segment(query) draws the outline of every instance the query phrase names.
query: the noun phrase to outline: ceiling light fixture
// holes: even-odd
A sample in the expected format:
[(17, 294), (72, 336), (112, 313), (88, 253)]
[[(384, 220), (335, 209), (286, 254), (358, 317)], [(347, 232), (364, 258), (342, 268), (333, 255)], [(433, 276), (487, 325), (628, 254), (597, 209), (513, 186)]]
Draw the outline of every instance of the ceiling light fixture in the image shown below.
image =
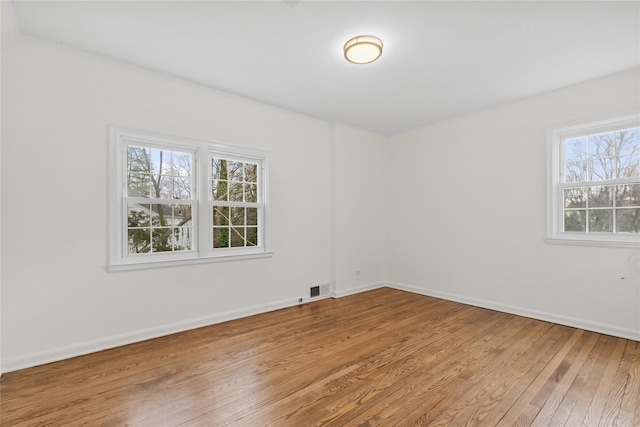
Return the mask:
[(348, 61), (355, 64), (367, 64), (376, 60), (381, 56), (383, 44), (379, 38), (373, 36), (362, 35), (353, 38), (346, 42), (343, 49), (345, 58)]

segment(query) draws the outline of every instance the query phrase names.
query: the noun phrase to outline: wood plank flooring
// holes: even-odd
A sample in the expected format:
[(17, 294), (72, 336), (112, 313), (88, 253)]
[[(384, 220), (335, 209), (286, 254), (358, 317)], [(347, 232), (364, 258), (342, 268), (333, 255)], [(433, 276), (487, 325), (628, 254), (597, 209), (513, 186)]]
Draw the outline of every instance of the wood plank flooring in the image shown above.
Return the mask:
[(11, 373), (4, 374), (0, 382), (1, 426), (28, 426), (358, 426), (640, 426), (640, 343), (632, 341), (385, 288), (338, 299), (328, 299)]

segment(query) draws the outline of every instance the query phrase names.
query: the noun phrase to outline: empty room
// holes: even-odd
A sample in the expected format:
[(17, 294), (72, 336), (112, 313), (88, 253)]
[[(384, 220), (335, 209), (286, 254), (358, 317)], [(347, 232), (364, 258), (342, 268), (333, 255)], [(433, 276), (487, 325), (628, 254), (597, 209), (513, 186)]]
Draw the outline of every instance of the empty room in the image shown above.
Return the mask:
[(0, 271), (0, 426), (543, 426), (640, 426), (640, 1), (38, 1), (1, 1), (0, 89), (1, 230)]

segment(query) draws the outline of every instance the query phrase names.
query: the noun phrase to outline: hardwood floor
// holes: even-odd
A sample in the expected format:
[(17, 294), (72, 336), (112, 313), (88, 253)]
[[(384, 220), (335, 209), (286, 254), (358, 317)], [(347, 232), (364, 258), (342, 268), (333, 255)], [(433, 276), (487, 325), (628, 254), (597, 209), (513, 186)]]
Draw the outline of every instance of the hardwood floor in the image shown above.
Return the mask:
[(522, 426), (537, 425), (568, 426), (640, 426), (640, 343), (632, 341), (385, 288), (335, 300), (329, 299), (156, 339), (3, 375), (0, 383), (1, 426), (245, 426), (349, 426), (353, 425), (376, 426), (411, 425), (434, 426)]

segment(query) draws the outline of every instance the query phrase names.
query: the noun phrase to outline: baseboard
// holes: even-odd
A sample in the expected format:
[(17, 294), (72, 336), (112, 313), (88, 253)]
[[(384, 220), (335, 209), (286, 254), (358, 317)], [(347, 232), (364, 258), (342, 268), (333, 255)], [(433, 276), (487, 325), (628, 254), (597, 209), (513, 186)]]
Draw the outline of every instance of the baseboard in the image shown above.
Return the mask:
[(507, 313), (563, 325), (636, 341), (640, 341), (640, 330), (627, 329), (576, 318), (568, 317), (546, 312), (539, 311), (515, 306), (501, 304), (480, 299), (466, 297), (459, 295), (397, 283), (387, 282), (386, 286), (391, 288), (437, 298), (461, 303)]
[(251, 307), (198, 318), (115, 336), (102, 339), (94, 340), (19, 357), (2, 359), (2, 373), (9, 372), (63, 360), (121, 346), (156, 338), (193, 329), (212, 325), (241, 318), (264, 313), (301, 304), (317, 301), (328, 298), (338, 298), (385, 286), (383, 282), (371, 284), (347, 289), (313, 298), (306, 297), (289, 299), (255, 306)]
[[(279, 301), (251, 307), (188, 320), (153, 328), (146, 329), (102, 339), (94, 340), (19, 357), (2, 359), (2, 373), (9, 372), (63, 360), (121, 346), (147, 340), (202, 327), (289, 307), (301, 304), (298, 298)], [(322, 298), (313, 298), (314, 301)]]
[[(14, 358), (3, 359), (1, 372), (4, 373), (63, 360), (121, 346), (211, 325), (293, 306), (301, 304), (300, 299), (294, 298), (226, 312), (133, 332), (58, 348), (42, 352)], [(384, 287), (391, 288), (503, 312), (555, 323), (628, 339), (640, 341), (640, 331), (614, 327), (609, 325), (532, 310), (520, 307), (505, 305), (479, 299), (466, 297), (458, 295), (391, 282), (377, 282), (332, 292), (330, 295), (316, 298), (304, 298), (302, 304), (331, 297), (339, 298)]]
[(343, 289), (331, 292), (331, 296), (335, 298), (339, 298), (363, 292), (380, 288), (385, 287), (385, 282), (377, 282), (373, 283), (367, 284), (359, 286)]

